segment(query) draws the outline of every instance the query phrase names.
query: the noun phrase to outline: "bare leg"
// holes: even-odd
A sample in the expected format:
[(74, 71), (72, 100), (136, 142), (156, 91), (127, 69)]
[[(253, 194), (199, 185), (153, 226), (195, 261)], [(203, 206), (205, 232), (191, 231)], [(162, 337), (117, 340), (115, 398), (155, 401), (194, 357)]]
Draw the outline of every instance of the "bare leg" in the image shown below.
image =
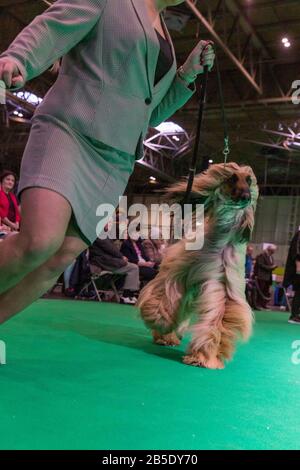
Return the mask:
[(88, 247), (77, 235), (76, 229), (70, 225), (63, 244), (56, 254), (42, 265), (26, 276), (23, 279), (19, 284), (0, 295), (0, 324), (21, 311), (36, 300), (51, 287), (52, 287), (60, 275), (72, 261), (76, 257)]
[(61, 195), (53, 191), (43, 188), (28, 188), (23, 191), (22, 196), (22, 216), (20, 233), (5, 239), (0, 245), (0, 295), (14, 286), (29, 273), (44, 263), (53, 255), (58, 251), (64, 240), (71, 216), (72, 210), (68, 201)]

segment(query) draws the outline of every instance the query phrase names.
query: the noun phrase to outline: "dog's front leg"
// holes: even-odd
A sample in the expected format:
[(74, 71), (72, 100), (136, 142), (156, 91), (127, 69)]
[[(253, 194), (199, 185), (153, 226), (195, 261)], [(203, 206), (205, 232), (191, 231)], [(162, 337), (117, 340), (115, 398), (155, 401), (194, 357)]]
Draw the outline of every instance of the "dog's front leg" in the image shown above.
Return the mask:
[(153, 330), (152, 333), (154, 343), (163, 346), (179, 346), (181, 341), (181, 340), (174, 330), (173, 332), (172, 332), (168, 334), (162, 334), (157, 331)]
[(213, 369), (222, 369), (224, 366), (220, 353), (220, 349), (222, 337), (222, 321), (225, 311), (225, 307), (226, 293), (224, 283), (214, 280), (209, 280), (203, 285), (196, 304), (198, 308), (198, 320), (193, 329), (193, 337), (187, 355), (182, 359), (185, 364)]

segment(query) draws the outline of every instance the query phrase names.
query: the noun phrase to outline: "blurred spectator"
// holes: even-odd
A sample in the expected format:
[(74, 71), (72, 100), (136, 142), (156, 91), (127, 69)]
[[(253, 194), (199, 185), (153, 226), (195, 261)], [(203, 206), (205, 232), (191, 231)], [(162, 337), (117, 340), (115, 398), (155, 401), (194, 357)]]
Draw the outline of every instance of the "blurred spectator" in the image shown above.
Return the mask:
[(273, 256), (277, 248), (276, 245), (269, 245), (261, 254), (257, 256), (255, 265), (254, 274), (257, 280), (258, 293), (257, 300), (257, 306), (262, 308), (267, 309), (267, 304), (270, 299), (270, 288), (272, 284), (272, 271), (277, 267), (274, 263), (274, 259)]
[(66, 296), (71, 297), (75, 296), (75, 292), (74, 288), (71, 288), (70, 285), (70, 281), (74, 267), (76, 263), (76, 258), (66, 269), (64, 272), (63, 277), (64, 275), (64, 292)]
[[(72, 269), (69, 279), (69, 286), (67, 290), (65, 288), (65, 294), (69, 297), (74, 297), (79, 294), (79, 293), (87, 282), (90, 280), (90, 270), (88, 258), (88, 254), (89, 254), (88, 250), (85, 250), (76, 258), (75, 263)], [(90, 297), (95, 296), (95, 292), (90, 292), (85, 296)]]
[(148, 239), (142, 241), (142, 245), (146, 256), (150, 261), (154, 262), (157, 267), (160, 263), (161, 263), (165, 246), (164, 244), (164, 240), (161, 239), (161, 235), (158, 227), (152, 227), (151, 230), (151, 237)]
[(247, 246), (246, 255), (245, 267), (246, 287), (246, 297), (248, 302), (252, 309), (259, 310), (261, 309), (257, 306), (257, 291), (256, 282), (254, 278), (253, 280), (253, 270), (255, 263), (253, 257), (253, 248), (252, 244)]
[(17, 200), (14, 194), (14, 188), (16, 180), (14, 173), (6, 169), (2, 174), (0, 178), (1, 189), (0, 190), (0, 217), (2, 221), (2, 225), (9, 227), (10, 231), (18, 231), (21, 218)]
[(287, 259), (283, 283), (283, 287), (286, 289), (292, 285), (294, 291), (294, 295), (291, 308), (291, 315), (289, 319), (289, 323), (300, 324), (300, 233), (299, 229), (294, 236), (291, 242)]
[(2, 225), (1, 216), (0, 219), (0, 240), (3, 240), (8, 234), (11, 230), (7, 225), (3, 224)]
[(123, 241), (121, 248), (121, 251), (125, 257), (126, 256), (129, 262), (138, 265), (141, 280), (148, 281), (152, 280), (156, 275), (158, 271), (157, 269), (157, 265), (154, 261), (150, 261), (147, 255), (143, 246), (142, 239), (137, 235), (128, 235), (128, 239)]
[(253, 271), (253, 247), (252, 245), (248, 245), (247, 247), (246, 254), (245, 269), (245, 273), (246, 279), (251, 279)]
[(139, 289), (140, 284), (139, 277), (139, 270), (136, 264), (131, 263), (119, 250), (111, 239), (107, 238), (102, 240), (98, 238), (89, 249), (90, 255), (89, 259), (91, 264), (100, 267), (101, 269), (115, 273), (125, 273), (126, 275), (125, 282), (123, 286), (123, 292), (121, 298), (121, 302), (127, 304), (135, 304), (137, 300), (135, 295)]

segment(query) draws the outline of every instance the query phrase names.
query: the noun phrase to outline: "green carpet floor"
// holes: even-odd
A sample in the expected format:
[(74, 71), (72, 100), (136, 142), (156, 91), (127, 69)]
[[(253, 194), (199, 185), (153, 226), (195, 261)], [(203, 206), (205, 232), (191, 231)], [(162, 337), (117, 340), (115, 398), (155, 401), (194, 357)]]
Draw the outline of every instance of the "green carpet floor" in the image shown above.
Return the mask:
[(292, 363), (292, 343), (300, 338), (300, 326), (287, 324), (287, 313), (258, 312), (254, 335), (248, 344), (240, 345), (233, 361), (222, 371), (213, 371), (182, 365), (181, 360), (187, 340), (177, 349), (154, 346), (147, 331), (139, 319), (137, 310), (131, 307), (91, 302), (40, 300), (21, 314), (0, 327), (0, 338), (7, 343), (7, 365), (0, 368), (0, 449), (203, 449), (300, 449), (300, 366)]

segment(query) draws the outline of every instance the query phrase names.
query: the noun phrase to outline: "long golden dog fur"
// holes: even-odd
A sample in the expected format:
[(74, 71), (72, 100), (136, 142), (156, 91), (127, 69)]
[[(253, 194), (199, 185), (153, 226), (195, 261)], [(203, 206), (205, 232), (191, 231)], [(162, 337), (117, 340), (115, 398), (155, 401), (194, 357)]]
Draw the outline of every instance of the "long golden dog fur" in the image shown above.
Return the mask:
[[(253, 320), (252, 312), (245, 298), (245, 261), (246, 249), (254, 224), (254, 217), (258, 194), (257, 179), (249, 166), (240, 166), (235, 163), (211, 165), (208, 170), (196, 176), (192, 187), (191, 201), (204, 203), (204, 243), (201, 250), (186, 250), (187, 239), (183, 238), (167, 248), (157, 276), (142, 289), (137, 305), (140, 309), (143, 320), (152, 333), (155, 343), (166, 345), (178, 345), (184, 327), (192, 318), (196, 318), (191, 328), (192, 338), (186, 355), (182, 360), (187, 364), (215, 369), (224, 368), (224, 361), (232, 358), (236, 341), (240, 338), (247, 341), (251, 333)], [(167, 188), (166, 196), (170, 202), (182, 201), (187, 185), (186, 179)], [(247, 201), (233, 197), (238, 191), (237, 187), (248, 187), (250, 197)]]

